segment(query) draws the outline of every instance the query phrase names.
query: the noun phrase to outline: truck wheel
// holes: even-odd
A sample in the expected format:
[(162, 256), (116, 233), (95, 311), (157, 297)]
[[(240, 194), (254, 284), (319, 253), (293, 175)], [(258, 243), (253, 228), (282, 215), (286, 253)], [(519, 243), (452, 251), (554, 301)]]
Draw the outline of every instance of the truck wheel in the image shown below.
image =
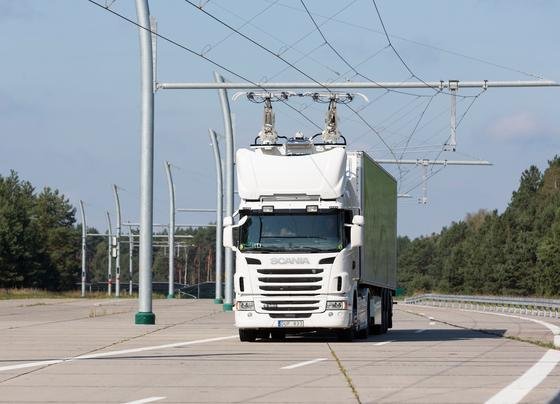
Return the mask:
[(256, 338), (256, 331), (251, 329), (239, 329), (239, 335), (240, 341), (245, 342), (254, 342)]
[(353, 339), (356, 333), (357, 325), (357, 301), (355, 298), (354, 301), (352, 311), (352, 319), (351, 324), (349, 328), (337, 331), (337, 337), (338, 341), (343, 342), (352, 342)]
[(388, 309), (389, 307), (388, 314), (388, 327), (389, 329), (393, 327), (393, 301), (391, 293), (389, 291), (388, 296), (388, 302), (389, 300)]
[(366, 295), (367, 314), (366, 315), (367, 320), (366, 327), (363, 329), (358, 331), (357, 336), (357, 338), (361, 339), (365, 339), (368, 338), (369, 334), (370, 324), (370, 297), (369, 290)]
[(381, 324), (376, 324), (373, 326), (374, 330), (374, 334), (378, 335), (383, 334), (387, 332), (388, 322), (389, 318), (388, 313), (388, 307), (387, 290), (382, 288), (381, 299)]

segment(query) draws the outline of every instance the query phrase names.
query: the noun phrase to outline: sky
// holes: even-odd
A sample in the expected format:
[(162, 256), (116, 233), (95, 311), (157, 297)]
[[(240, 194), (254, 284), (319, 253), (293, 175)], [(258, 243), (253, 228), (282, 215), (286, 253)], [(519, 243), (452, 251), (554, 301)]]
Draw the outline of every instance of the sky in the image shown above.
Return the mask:
[[(223, 0), (170, 0), (149, 2), (151, 14), (157, 18), (159, 33), (251, 81), (273, 82), (345, 81), (534, 80), (543, 79), (560, 81), (558, 48), (560, 3), (555, 1), (449, 1), (375, 0), (393, 48), (389, 47), (372, 0), (319, 1), (271, 0), (234, 2)], [(123, 221), (137, 222), (139, 209), (140, 93), (138, 31), (132, 24), (85, 0), (0, 0), (0, 72), (0, 176), (13, 170), (39, 190), (46, 185), (60, 190), (75, 205), (84, 200), (88, 225), (106, 231), (106, 210), (115, 218), (112, 184), (119, 186)], [(440, 152), (450, 133), (450, 97), (446, 92), (438, 93), (431, 89), (390, 92), (383, 89), (361, 91), (369, 101), (356, 98), (349, 107), (339, 105), (340, 129), (352, 150), (365, 150), (375, 158), (436, 158), (452, 160), (489, 160), (494, 166), (430, 168), (427, 185), (428, 205), (418, 205), (417, 198), (422, 195), (421, 168), (413, 166), (386, 166), (399, 180), (399, 191), (412, 197), (398, 200), (398, 234), (414, 237), (429, 234), (480, 209), (504, 211), (523, 170), (534, 164), (543, 170), (550, 159), (560, 151), (560, 118), (557, 101), (560, 89), (556, 88), (460, 89), (457, 101), (457, 152)], [(215, 208), (215, 167), (207, 133), (209, 128), (224, 132), (217, 90), (158, 90), (155, 99), (154, 223), (167, 223), (168, 199), (164, 161), (172, 162), (179, 208)], [(241, 78), (159, 38), (157, 77), (159, 82), (211, 82), (216, 70), (229, 81), (240, 82)], [(289, 102), (300, 114), (278, 102), (274, 104), (278, 134), (290, 137), (300, 130), (308, 137), (320, 132), (302, 114), (322, 128), (327, 105), (293, 97)], [(246, 147), (254, 140), (262, 124), (262, 105), (250, 103), (243, 97), (230, 103), (234, 117), (236, 147)], [(133, 0), (97, 0), (115, 12), (136, 20)], [(215, 220), (213, 214), (178, 213), (178, 224), (203, 224)], [(211, 14), (261, 44), (269, 53), (230, 30), (207, 14)], [(320, 29), (320, 33), (304, 8), (304, 4)], [(297, 67), (299, 73), (273, 53)]]

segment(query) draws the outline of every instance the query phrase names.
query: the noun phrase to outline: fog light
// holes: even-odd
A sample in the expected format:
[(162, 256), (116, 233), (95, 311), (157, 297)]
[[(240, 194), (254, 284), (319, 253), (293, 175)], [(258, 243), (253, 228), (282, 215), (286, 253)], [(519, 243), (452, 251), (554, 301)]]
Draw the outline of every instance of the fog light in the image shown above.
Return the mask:
[(274, 211), (274, 206), (262, 206), (262, 212), (265, 213), (273, 213)]
[(326, 305), (326, 309), (329, 310), (345, 310), (348, 308), (348, 304), (347, 301), (327, 301)]
[(239, 311), (251, 311), (255, 309), (254, 302), (252, 301), (237, 301), (236, 304), (236, 309)]
[(307, 205), (306, 207), (306, 211), (309, 213), (317, 213), (318, 211), (318, 206), (316, 205)]

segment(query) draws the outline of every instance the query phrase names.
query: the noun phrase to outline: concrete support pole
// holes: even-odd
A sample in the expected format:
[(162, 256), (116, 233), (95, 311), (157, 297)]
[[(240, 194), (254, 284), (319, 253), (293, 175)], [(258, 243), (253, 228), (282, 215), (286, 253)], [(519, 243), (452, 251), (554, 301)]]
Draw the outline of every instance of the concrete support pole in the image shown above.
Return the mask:
[(216, 205), (216, 249), (215, 266), (216, 270), (215, 281), (215, 296), (214, 303), (219, 304), (223, 304), (222, 279), (222, 265), (223, 247), (222, 243), (223, 229), (223, 181), (221, 157), (216, 132), (210, 129), (209, 134), (211, 141), (215, 161), (216, 173), (216, 183), (217, 187), (216, 194), (217, 198)]
[(110, 216), (110, 214), (107, 210), (106, 215), (107, 213), (108, 231), (108, 273), (107, 280), (108, 296), (111, 296), (112, 288), (112, 228)]
[(134, 244), (133, 240), (132, 231), (133, 230), (129, 229), (129, 295), (132, 295), (133, 283), (133, 260)]
[(85, 215), (84, 205), (82, 200), (80, 200), (80, 207), (82, 223), (82, 234), (81, 257), (81, 297), (85, 297), (86, 268), (86, 251), (87, 227)]
[[(225, 216), (233, 216), (234, 191), (234, 178), (233, 133), (232, 122), (227, 90), (220, 88), (219, 94), (224, 123), (226, 139), (226, 146), (225, 165), (224, 169), (225, 173)], [(225, 272), (224, 270), (225, 285), (224, 302), (223, 307), (224, 311), (232, 311), (233, 307), (233, 251), (229, 248), (225, 250)], [(216, 72), (214, 72), (214, 80), (219, 83), (224, 83), (224, 78)]]
[(152, 49), (148, 0), (136, 0), (136, 8), (139, 27), (141, 74), (141, 141), (140, 194), (140, 234), (139, 257), (139, 310), (135, 316), (135, 324), (155, 324), (155, 315), (152, 311), (152, 263), (153, 185), (153, 154), (154, 120), (153, 68)]
[(116, 254), (115, 277), (115, 297), (120, 297), (120, 241), (122, 225), (121, 212), (120, 201), (118, 193), (117, 185), (113, 185), (114, 198), (115, 198), (117, 224), (116, 231)]
[(174, 247), (175, 243), (175, 217), (176, 213), (175, 206), (175, 190), (171, 170), (171, 164), (166, 161), (165, 166), (167, 177), (169, 192), (169, 224), (168, 239), (169, 259), (168, 290), (167, 298), (174, 298), (174, 257), (175, 251)]

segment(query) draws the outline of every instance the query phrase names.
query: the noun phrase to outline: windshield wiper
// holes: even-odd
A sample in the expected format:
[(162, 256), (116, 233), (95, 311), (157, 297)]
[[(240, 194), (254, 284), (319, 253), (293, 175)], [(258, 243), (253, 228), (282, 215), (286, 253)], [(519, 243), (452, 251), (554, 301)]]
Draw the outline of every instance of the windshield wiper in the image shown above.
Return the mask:
[(288, 251), (286, 249), (282, 249), (266, 247), (254, 247), (250, 248), (245, 248), (241, 251), (244, 252), (250, 251), (253, 252), (260, 252), (269, 253), (280, 252), (284, 252)]
[(299, 247), (291, 249), (293, 251), (298, 251), (317, 252), (331, 252), (336, 250), (334, 249), (326, 249), (314, 247)]

